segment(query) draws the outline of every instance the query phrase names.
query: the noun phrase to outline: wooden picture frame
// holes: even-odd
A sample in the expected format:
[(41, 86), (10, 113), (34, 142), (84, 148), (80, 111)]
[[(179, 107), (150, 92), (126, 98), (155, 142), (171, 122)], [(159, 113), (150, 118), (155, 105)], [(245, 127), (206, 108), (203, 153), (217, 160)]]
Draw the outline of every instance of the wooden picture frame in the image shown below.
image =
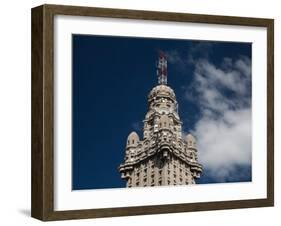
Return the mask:
[[(153, 214), (173, 213), (178, 212), (243, 208), (274, 206), (274, 23), (273, 19), (250, 18), (223, 16), (199, 15), (194, 14), (159, 12), (116, 9), (53, 5), (43, 5), (32, 9), (32, 118), (32, 191), (31, 213), (32, 217), (45, 221), (58, 220), (90, 218)], [(145, 20), (182, 22), (211, 24), (224, 25), (233, 25), (263, 27), (267, 29), (267, 161), (267, 198), (230, 201), (205, 202), (195, 203), (185, 203), (162, 205), (90, 209), (82, 209), (62, 211), (54, 211), (54, 141), (53, 137), (54, 131), (54, 59), (54, 15), (63, 15), (114, 18), (134, 19)]]

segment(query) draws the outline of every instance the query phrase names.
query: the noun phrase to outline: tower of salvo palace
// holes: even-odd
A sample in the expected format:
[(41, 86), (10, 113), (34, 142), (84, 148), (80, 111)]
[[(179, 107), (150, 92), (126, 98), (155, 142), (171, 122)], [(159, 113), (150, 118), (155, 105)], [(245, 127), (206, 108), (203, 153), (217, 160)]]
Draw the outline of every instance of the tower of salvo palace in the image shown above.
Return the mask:
[(182, 123), (178, 114), (178, 107), (175, 94), (172, 88), (167, 85), (167, 60), (164, 53), (160, 53), (157, 67), (158, 81), (158, 85), (152, 89), (148, 96), (148, 104), (149, 108), (144, 120), (143, 139), (140, 139), (136, 132), (131, 132), (127, 139), (124, 162), (119, 167), (122, 179), (126, 179), (127, 187), (134, 187), (178, 185), (182, 185), (195, 184), (195, 179), (199, 178), (202, 171), (202, 167), (198, 162), (197, 156), (196, 141), (194, 137), (190, 134), (184, 137), (182, 131)]

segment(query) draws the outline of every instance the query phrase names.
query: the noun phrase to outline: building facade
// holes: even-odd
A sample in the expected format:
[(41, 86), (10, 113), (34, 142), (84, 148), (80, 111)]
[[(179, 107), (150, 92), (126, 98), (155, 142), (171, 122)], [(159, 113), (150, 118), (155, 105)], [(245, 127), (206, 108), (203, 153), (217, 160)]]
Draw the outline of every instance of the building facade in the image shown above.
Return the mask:
[(158, 77), (158, 85), (152, 89), (148, 96), (148, 104), (149, 108), (144, 120), (143, 135), (143, 139), (141, 139), (136, 132), (131, 132), (127, 139), (124, 162), (119, 167), (119, 171), (122, 179), (126, 180), (128, 187), (137, 187), (171, 185), (182, 185), (195, 184), (195, 180), (200, 177), (202, 171), (202, 167), (198, 162), (196, 143), (195, 138), (190, 134), (183, 136), (182, 125), (178, 112), (178, 105), (174, 91), (167, 84), (167, 62), (165, 54), (161, 53), (159, 57), (157, 69)]

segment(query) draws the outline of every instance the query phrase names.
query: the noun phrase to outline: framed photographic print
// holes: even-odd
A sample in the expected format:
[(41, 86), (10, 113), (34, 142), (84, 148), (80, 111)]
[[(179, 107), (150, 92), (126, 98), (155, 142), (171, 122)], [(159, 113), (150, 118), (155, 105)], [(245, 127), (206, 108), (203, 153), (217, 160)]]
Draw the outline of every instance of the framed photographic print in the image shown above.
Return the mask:
[(32, 9), (32, 216), (45, 221), (56, 220), (121, 216), (224, 209), (273, 206), (274, 202), (274, 89), (274, 42), (273, 38), (274, 24), (273, 19), (250, 18), (114, 9), (51, 5), (43, 5)]

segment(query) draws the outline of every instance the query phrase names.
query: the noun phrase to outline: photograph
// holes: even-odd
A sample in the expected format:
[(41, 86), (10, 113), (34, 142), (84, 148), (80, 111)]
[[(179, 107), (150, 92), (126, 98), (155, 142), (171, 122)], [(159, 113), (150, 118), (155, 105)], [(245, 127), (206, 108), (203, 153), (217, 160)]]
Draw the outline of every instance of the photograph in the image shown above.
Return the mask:
[(281, 120), (276, 120), (281, 108), (278, 101), (281, 91), (278, 86), (281, 81), (276, 75), (281, 73), (278, 62), (281, 55), (281, 39), (281, 16), (279, 2), (274, 0), (254, 2), (244, 1), (180, 1), (121, 1), (117, 0), (97, 1), (16, 1), (2, 1), (1, 12), (2, 19), (0, 83), (2, 114), (0, 118), (2, 161), (0, 165), (2, 174), (0, 226), (44, 226), (45, 221), (50, 226), (88, 226), (137, 226), (189, 224), (222, 226), (251, 225), (276, 225), (280, 220), (281, 204), (279, 170), (281, 157), (278, 150), (278, 135), (281, 129)]
[(32, 153), (31, 169), (32, 181), (31, 216), (44, 221), (125, 216), (263, 207), (274, 205), (274, 19), (266, 18), (167, 12), (78, 6), (47, 5), (32, 8)]
[(204, 186), (216, 183), (252, 183), (252, 42), (215, 41), (180, 39), (99, 35), (72, 34), (72, 190), (99, 189), (146, 188), (165, 186)]

